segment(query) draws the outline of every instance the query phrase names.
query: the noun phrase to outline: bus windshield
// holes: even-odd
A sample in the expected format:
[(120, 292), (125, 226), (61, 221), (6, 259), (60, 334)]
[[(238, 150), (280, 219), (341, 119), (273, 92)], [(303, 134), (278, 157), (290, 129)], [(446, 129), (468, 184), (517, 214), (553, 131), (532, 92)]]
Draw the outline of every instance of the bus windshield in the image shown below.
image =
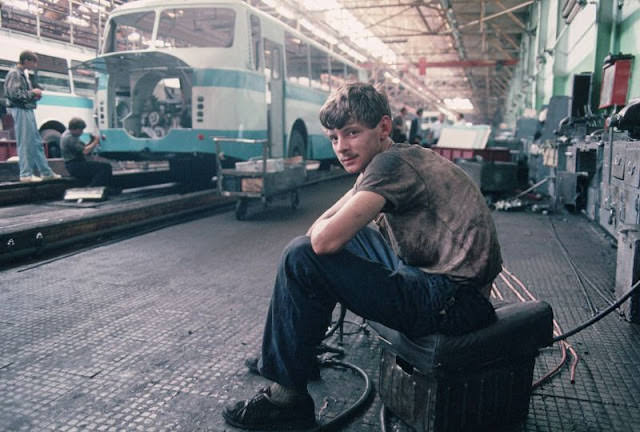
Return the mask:
[(148, 12), (141, 12), (115, 16), (110, 20), (109, 29), (106, 41), (105, 53), (146, 49), (151, 46), (152, 33), (155, 19), (155, 12), (152, 11)]
[(233, 43), (235, 24), (235, 11), (229, 8), (195, 7), (191, 8), (168, 9), (163, 11), (160, 18), (156, 44), (156, 48), (215, 47), (224, 48), (231, 47)]

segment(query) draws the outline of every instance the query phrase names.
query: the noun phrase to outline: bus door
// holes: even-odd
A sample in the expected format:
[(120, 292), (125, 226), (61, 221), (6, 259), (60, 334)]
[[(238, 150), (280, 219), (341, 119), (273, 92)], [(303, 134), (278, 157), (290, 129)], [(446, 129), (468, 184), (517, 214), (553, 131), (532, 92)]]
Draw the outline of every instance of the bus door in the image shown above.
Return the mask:
[(271, 148), (271, 158), (283, 157), (284, 141), (284, 87), (282, 45), (265, 38), (264, 43), (265, 74), (267, 83), (267, 107), (268, 129)]

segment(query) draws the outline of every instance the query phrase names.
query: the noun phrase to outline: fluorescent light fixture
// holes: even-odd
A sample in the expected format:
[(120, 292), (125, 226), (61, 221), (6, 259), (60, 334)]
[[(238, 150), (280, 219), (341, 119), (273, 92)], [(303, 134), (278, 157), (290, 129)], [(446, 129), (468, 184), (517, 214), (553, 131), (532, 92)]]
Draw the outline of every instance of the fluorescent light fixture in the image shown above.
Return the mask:
[(380, 58), (383, 62), (392, 64), (397, 63), (396, 55), (394, 51), (378, 38), (361, 22), (349, 11), (343, 8), (341, 4), (335, 0), (326, 0), (322, 1), (312, 0), (298, 0), (299, 4), (309, 11), (319, 11), (324, 10), (323, 14), (315, 14), (318, 18), (322, 17), (329, 26), (336, 30), (338, 34), (350, 40), (352, 44), (375, 57)]
[(457, 98), (444, 98), (444, 102), (447, 108), (458, 111), (472, 111), (474, 108), (471, 102), (468, 98), (461, 98), (455, 97)]

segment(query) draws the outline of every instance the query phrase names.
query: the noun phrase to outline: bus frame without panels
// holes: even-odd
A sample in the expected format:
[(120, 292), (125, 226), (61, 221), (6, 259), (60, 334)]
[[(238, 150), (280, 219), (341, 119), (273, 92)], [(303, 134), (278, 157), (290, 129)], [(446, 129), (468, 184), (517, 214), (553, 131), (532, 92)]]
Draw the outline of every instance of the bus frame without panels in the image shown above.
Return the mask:
[[(98, 122), (102, 138), (101, 155), (119, 160), (167, 159), (177, 180), (199, 177), (205, 181), (215, 173), (215, 149), (212, 136), (245, 139), (266, 139), (270, 140), (269, 157), (283, 157), (299, 155), (328, 163), (335, 159), (330, 143), (323, 133), (318, 118), (318, 111), (331, 89), (347, 80), (366, 80), (366, 72), (353, 63), (266, 14), (240, 1), (193, 0), (173, 1), (144, 0), (126, 4), (113, 10), (106, 25), (103, 52), (91, 64), (99, 74), (97, 97)], [(260, 155), (259, 148), (236, 141), (221, 142), (226, 165)]]

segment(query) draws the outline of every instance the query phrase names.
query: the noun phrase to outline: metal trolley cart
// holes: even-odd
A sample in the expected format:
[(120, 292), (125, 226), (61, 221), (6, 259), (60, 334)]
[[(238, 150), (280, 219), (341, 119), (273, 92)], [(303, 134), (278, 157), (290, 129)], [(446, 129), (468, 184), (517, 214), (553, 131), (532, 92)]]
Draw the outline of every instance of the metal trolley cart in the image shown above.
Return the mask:
[[(246, 139), (219, 137), (212, 137), (216, 147), (218, 177), (217, 186), (219, 193), (224, 196), (234, 196), (238, 198), (235, 209), (235, 215), (238, 220), (245, 220), (250, 200), (260, 200), (265, 208), (274, 198), (289, 198), (291, 208), (296, 209), (299, 203), (299, 197), (298, 188), (304, 184), (306, 177), (305, 165), (301, 158), (277, 159), (268, 159), (269, 149), (268, 139)], [(262, 158), (245, 162), (238, 162), (235, 169), (222, 169), (220, 142), (231, 142), (255, 144), (262, 144)]]

